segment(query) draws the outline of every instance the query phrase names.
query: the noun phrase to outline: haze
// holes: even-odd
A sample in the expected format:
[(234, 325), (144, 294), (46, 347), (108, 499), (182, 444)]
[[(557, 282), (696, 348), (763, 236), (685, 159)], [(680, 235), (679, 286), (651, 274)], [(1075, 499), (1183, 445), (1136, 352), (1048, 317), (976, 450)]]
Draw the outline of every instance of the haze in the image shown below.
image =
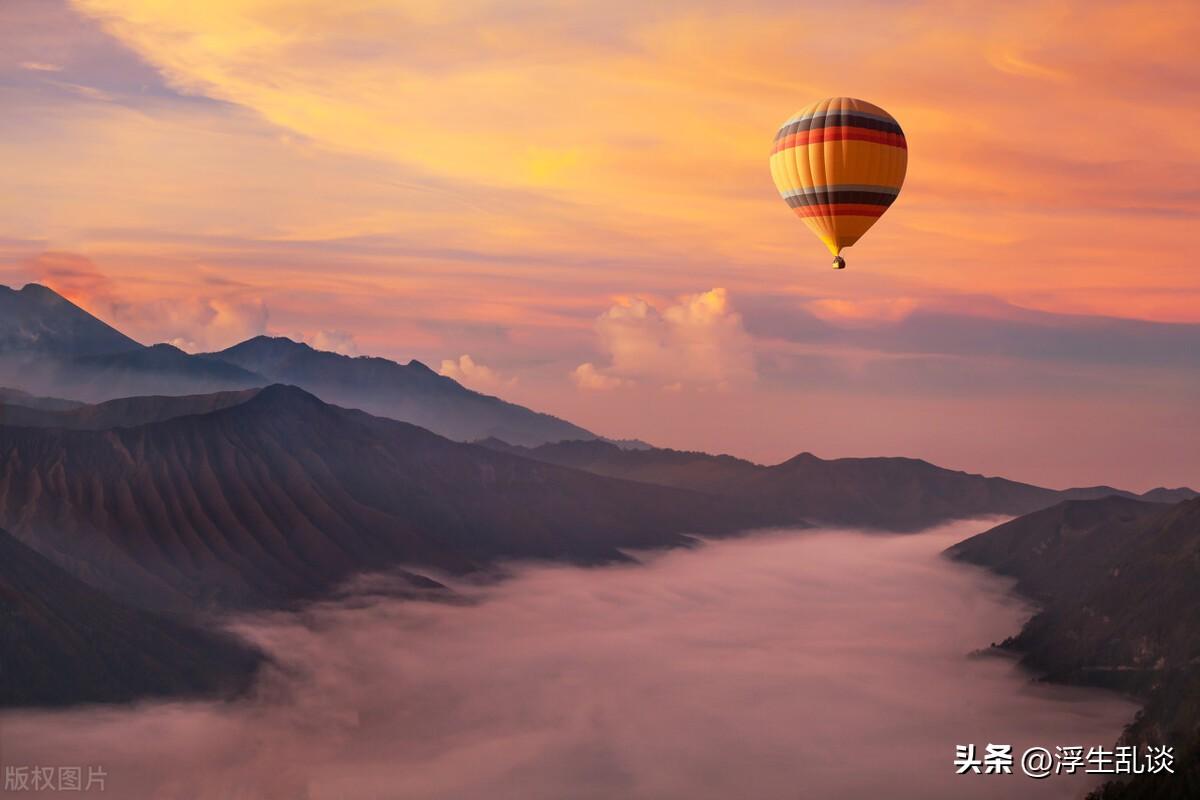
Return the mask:
[(1064, 798), (1077, 796), (1086, 784), (1060, 776), (1037, 782), (1022, 776), (955, 776), (952, 761), (956, 743), (1107, 746), (1131, 717), (1135, 706), (1107, 694), (1037, 685), (1005, 659), (967, 657), (969, 652), (1015, 632), (1030, 609), (1010, 596), (1005, 582), (938, 557), (941, 549), (987, 526), (961, 521), (923, 534), (893, 537), (840, 531), (770, 533), (650, 556), (645, 564), (591, 569), (548, 566), (517, 567), (510, 579), (484, 587), (458, 586), (468, 603), (405, 602), (363, 595), (303, 612), (239, 620), (234, 627), (265, 646), (280, 663), (253, 700), (229, 704), (157, 704), (136, 708), (0, 716), (0, 742), (7, 763), (101, 764), (108, 773), (108, 796), (165, 800), (261, 798), (332, 800), (395, 797), (447, 800), (468, 797), (521, 800), (572, 798), (908, 798)]

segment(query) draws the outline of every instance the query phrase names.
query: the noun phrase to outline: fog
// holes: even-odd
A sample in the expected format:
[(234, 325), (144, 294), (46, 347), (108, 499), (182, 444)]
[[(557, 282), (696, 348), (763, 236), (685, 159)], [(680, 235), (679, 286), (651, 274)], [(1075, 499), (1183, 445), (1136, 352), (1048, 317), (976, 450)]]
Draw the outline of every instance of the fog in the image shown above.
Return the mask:
[(1035, 684), (1007, 658), (969, 658), (969, 652), (1014, 633), (1031, 610), (1009, 594), (1007, 582), (939, 557), (941, 549), (987, 526), (961, 522), (918, 535), (882, 536), (843, 531), (775, 532), (649, 556), (639, 565), (593, 568), (517, 566), (509, 579), (489, 585), (456, 587), (472, 602), (454, 604), (374, 598), (237, 621), (235, 628), (264, 647), (278, 660), (252, 699), (227, 704), (179, 703), (57, 713), (9, 713), (0, 718), (0, 754), (5, 765), (101, 765), (107, 773), (105, 797), (127, 798), (256, 798), (493, 800), (775, 798), (1068, 798), (1085, 793), (1089, 781), (1057, 775), (1039, 782), (1020, 775), (954, 775), (955, 744), (1072, 745), (1111, 745), (1136, 708), (1113, 695)]

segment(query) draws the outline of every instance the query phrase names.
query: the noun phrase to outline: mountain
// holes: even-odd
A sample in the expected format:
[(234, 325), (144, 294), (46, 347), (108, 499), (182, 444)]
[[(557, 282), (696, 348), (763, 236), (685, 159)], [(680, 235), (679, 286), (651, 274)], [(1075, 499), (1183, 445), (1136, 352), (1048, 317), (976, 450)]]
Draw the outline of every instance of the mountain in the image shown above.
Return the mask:
[(0, 707), (129, 701), (149, 695), (227, 695), (247, 689), (263, 658), (260, 654), (230, 637), (118, 603), (76, 579), (0, 529), (0, 695)]
[[(133, 427), (93, 430), (0, 426), (0, 526), (87, 582), (129, 603), (175, 608), (276, 606), (319, 595), (356, 572), (406, 565), (458, 572), (484, 568), (501, 558), (560, 559), (590, 564), (623, 558), (621, 549), (685, 544), (689, 533), (717, 534), (779, 521), (740, 504), (694, 492), (616, 480), (451, 441), (415, 426), (329, 405), (298, 388), (275, 385), (245, 396), (245, 401), (212, 411)], [(417, 588), (433, 584), (413, 575)]]
[(37, 396), (21, 390), (0, 386), (0, 406), (18, 406), (29, 409), (36, 409), (50, 411), (65, 411), (86, 405), (78, 401), (59, 398)]
[(225, 362), (191, 355), (165, 343), (146, 347), (101, 321), (46, 287), (31, 283), (18, 292), (0, 285), (0, 382), (36, 394), (58, 395), (93, 402), (135, 395), (197, 394), (267, 385), (266, 379)]
[(493, 438), (481, 441), (481, 446), (612, 477), (698, 491), (738, 500), (778, 518), (899, 530), (917, 530), (947, 519), (997, 514), (1018, 514), (1049, 506), (1067, 497), (1091, 497), (1125, 493), (1107, 486), (1059, 491), (1007, 480), (945, 469), (921, 460), (905, 458), (849, 458), (824, 460), (806, 452), (778, 465), (764, 466), (730, 456), (653, 448), (630, 451), (601, 441), (568, 441), (529, 448), (515, 446)]
[[(132, 427), (188, 415), (208, 413), (245, 402), (260, 390), (252, 389), (196, 395), (131, 397), (112, 400), (94, 405), (61, 401), (70, 404), (64, 408), (51, 404), (50, 408), (29, 407), (18, 393), (10, 403), (5, 401), (5, 390), (0, 389), (0, 424), (20, 427), (61, 428), (76, 430), (102, 430), (120, 427)], [(32, 398), (37, 402), (45, 398)]]
[[(265, 386), (265, 379), (226, 363), (188, 354), (170, 345), (160, 344), (123, 352), (82, 356), (0, 351), (0, 382), (19, 387), (21, 391), (39, 395), (68, 396), (76, 400), (95, 403), (123, 397), (142, 395), (174, 395), (201, 394)], [(14, 398), (13, 403), (20, 405), (24, 402)]]
[(1141, 495), (1141, 498), (1151, 502), (1166, 503), (1176, 503), (1195, 498), (1200, 497), (1200, 493), (1187, 487), (1180, 487), (1171, 489), (1163, 487), (1159, 487), (1148, 491)]
[(199, 394), (260, 387), (268, 383), (263, 377), (224, 361), (187, 353), (169, 344), (158, 344), (133, 351), (82, 357), (58, 365), (56, 378), (70, 386), (72, 397), (98, 401), (122, 397), (159, 394), (164, 395)]
[(19, 291), (0, 285), (0, 353), (28, 353), (72, 357), (102, 355), (140, 349), (141, 345), (49, 289), (37, 284), (29, 284)]
[(1200, 786), (1200, 498), (1167, 505), (1109, 496), (1101, 500), (1065, 502), (1001, 525), (950, 548), (946, 555), (1017, 578), (1017, 588), (1039, 601), (1042, 608), (1016, 636), (1001, 645), (1023, 653), (1024, 663), (1053, 680), (1102, 686), (1143, 697), (1146, 707), (1124, 735), (1125, 742), (1174, 745), (1180, 758), (1176, 775), (1138, 777), (1126, 784), (1108, 786), (1097, 795), (1105, 798), (1194, 797), (1189, 792)]
[(284, 338), (257, 337), (218, 353), (193, 355), (165, 343), (144, 347), (42, 285), (30, 284), (18, 292), (0, 285), (0, 383), (38, 394), (64, 396), (92, 403), (139, 395), (191, 395), (245, 389), (279, 383), (298, 385), (330, 402), (417, 424), (460, 442), (493, 436), (521, 444), (534, 445), (566, 439), (595, 439), (594, 433), (566, 421), (468, 389), (415, 360), (403, 365), (383, 358), (342, 356)]
[(596, 439), (593, 433), (563, 420), (467, 389), (415, 360), (404, 364), (377, 357), (352, 357), (319, 350), (286, 338), (260, 336), (209, 356), (266, 377), (271, 382), (297, 385), (331, 403), (365, 410), (370, 413), (415, 424), (461, 442), (493, 437), (520, 444), (534, 445), (568, 439)]

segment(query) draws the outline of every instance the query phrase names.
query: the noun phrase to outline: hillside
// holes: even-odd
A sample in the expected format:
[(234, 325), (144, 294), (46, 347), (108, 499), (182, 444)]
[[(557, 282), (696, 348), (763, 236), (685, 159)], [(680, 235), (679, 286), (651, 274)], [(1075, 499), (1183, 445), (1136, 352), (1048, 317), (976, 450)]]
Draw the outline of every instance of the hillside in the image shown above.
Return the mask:
[(1044, 608), (1004, 645), (1021, 652), (1025, 663), (1051, 680), (1102, 686), (1139, 695), (1146, 701), (1144, 712), (1125, 734), (1129, 742), (1174, 745), (1182, 758), (1178, 776), (1136, 778), (1128, 786), (1107, 788), (1104, 798), (1185, 797), (1200, 784), (1200, 609), (1200, 498), (1167, 505), (1111, 497), (1100, 500), (1067, 502), (1004, 524), (948, 549), (947, 555), (1018, 578), (1018, 588), (1038, 599)]
[(37, 284), (28, 284), (19, 291), (0, 285), (0, 353), (24, 353), (70, 357), (84, 357), (138, 350), (142, 345), (94, 317), (48, 288)]
[(0, 529), (0, 695), (0, 707), (129, 701), (153, 695), (226, 695), (246, 690), (263, 659), (258, 653), (227, 636), (203, 631), (197, 627), (120, 604), (74, 578)]
[(687, 533), (717, 534), (776, 521), (730, 501), (687, 491), (610, 479), (450, 441), (414, 426), (331, 406), (295, 387), (271, 386), (228, 408), (140, 426), (97, 431), (0, 426), (0, 525), (85, 580), (131, 602), (178, 607), (261, 607), (319, 595), (354, 572), (407, 564), (459, 572), (488, 566), (498, 558), (548, 558), (590, 563), (622, 558), (620, 548), (683, 544)]

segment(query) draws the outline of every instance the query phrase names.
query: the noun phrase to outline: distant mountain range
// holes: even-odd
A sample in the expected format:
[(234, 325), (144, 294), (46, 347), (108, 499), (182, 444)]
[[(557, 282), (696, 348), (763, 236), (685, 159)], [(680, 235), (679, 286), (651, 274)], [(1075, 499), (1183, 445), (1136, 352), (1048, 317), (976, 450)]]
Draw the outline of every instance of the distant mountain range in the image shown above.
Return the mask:
[[(1006, 514), (1021, 514), (1068, 499), (1134, 494), (1109, 487), (1089, 487), (1059, 491), (1007, 480), (945, 469), (921, 460), (905, 458), (851, 458), (824, 460), (806, 452), (774, 466), (764, 466), (730, 456), (652, 448), (629, 451), (601, 441), (571, 441), (526, 448), (491, 439), (479, 442), (486, 447), (546, 462), (619, 478), (692, 490), (734, 499), (781, 519), (803, 519), (816, 523), (863, 526), (896, 530), (917, 530), (951, 518)], [(1185, 489), (1154, 489), (1143, 497), (1154, 500), (1179, 499), (1197, 496), (1195, 491)]]
[(263, 658), (259, 653), (229, 636), (208, 632), (186, 623), (123, 605), (68, 574), (0, 529), (0, 707), (126, 701), (150, 695), (225, 695), (239, 693), (248, 688)]
[(383, 358), (352, 357), (321, 351), (285, 338), (257, 337), (218, 353), (189, 354), (167, 343), (146, 347), (109, 326), (46, 287), (31, 283), (18, 292), (0, 285), (0, 384), (39, 394), (59, 395), (90, 402), (142, 395), (192, 395), (265, 386), (276, 382), (298, 385), (328, 401), (409, 422), (462, 442), (493, 436), (515, 443), (533, 445), (561, 440), (597, 438), (590, 431), (560, 419), (468, 389), (415, 360), (403, 365)]
[(81, 407), (86, 405), (79, 401), (58, 398), (37, 396), (22, 390), (0, 386), (0, 408), (9, 405), (20, 406), (25, 408), (52, 411), (63, 411)]
[(571, 439), (596, 439), (594, 434), (569, 422), (467, 389), (415, 360), (403, 365), (383, 358), (346, 356), (318, 350), (286, 338), (260, 336), (206, 357), (231, 364), (265, 377), (270, 382), (300, 386), (328, 402), (419, 425), (454, 440), (467, 441), (491, 436), (519, 444), (536, 444)]
[(133, 397), (116, 399), (96, 404), (89, 404), (36, 397), (28, 394), (0, 388), (0, 425), (42, 428), (60, 428), (72, 430), (101, 430), (142, 425), (185, 416), (208, 413), (245, 402), (262, 390), (252, 389), (197, 395)]
[(1131, 743), (1173, 744), (1180, 758), (1175, 775), (1141, 776), (1125, 784), (1109, 786), (1096, 795), (1110, 800), (1158, 797), (1191, 798), (1200, 783), (1200, 498), (1166, 505), (1113, 496), (1097, 500), (1065, 502), (1003, 524), (948, 549), (948, 556), (1018, 578), (1018, 589), (1039, 601), (1043, 609), (1016, 636), (1002, 644), (1023, 654), (1024, 663), (1053, 680), (1102, 686), (1134, 694), (1144, 699), (1147, 705), (1124, 737)]

